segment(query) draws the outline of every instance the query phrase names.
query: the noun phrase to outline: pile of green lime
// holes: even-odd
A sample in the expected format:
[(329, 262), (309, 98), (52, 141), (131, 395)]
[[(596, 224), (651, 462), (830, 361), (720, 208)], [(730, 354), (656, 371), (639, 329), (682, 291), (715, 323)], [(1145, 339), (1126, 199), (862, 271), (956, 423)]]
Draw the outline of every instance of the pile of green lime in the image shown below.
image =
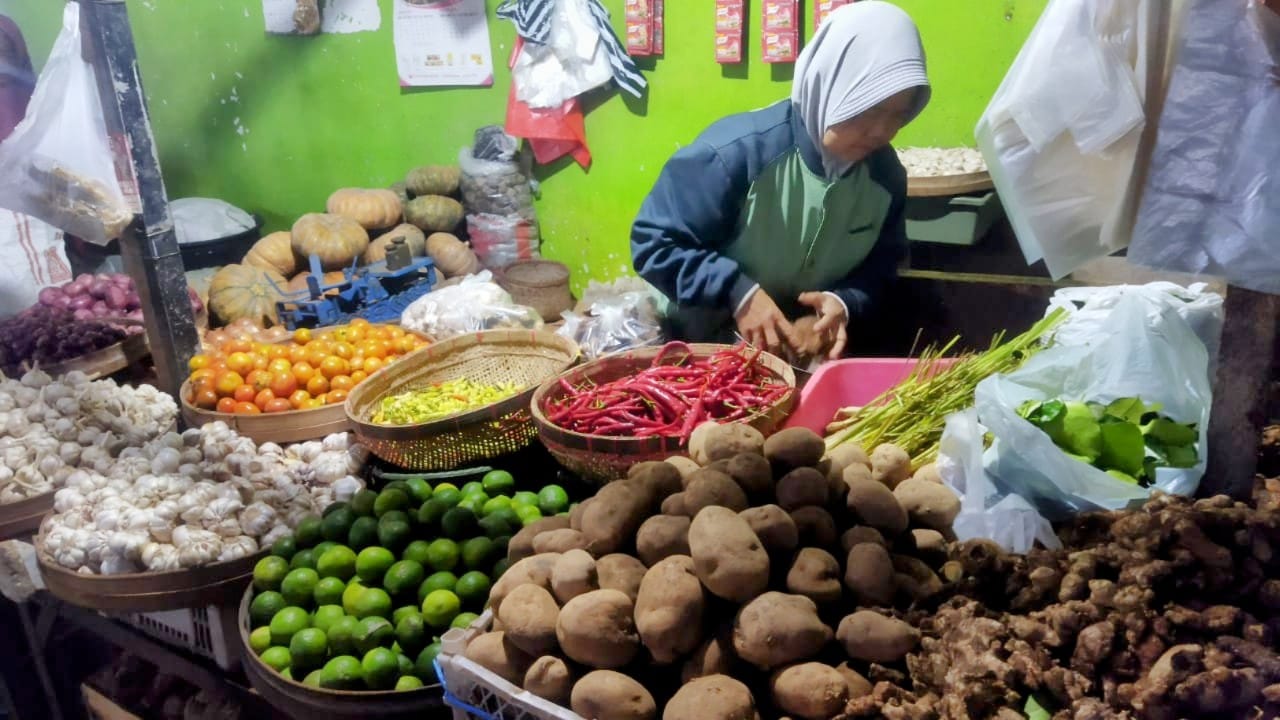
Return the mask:
[(515, 479), (509, 472), (494, 470), (477, 482), (431, 484), (422, 478), (392, 481), (380, 491), (361, 490), (348, 501), (331, 504), (321, 516), (302, 519), (292, 535), (277, 541), (254, 569), (250, 646), (263, 662), (285, 677), (315, 687), (338, 690), (411, 690), (435, 681), (434, 660), (440, 649), (440, 635), (450, 628), (470, 626), (487, 603), (490, 588), (505, 568), (507, 543), (520, 528), (543, 517), (568, 512), (570, 501), (565, 489), (553, 484), (537, 492), (514, 492)]

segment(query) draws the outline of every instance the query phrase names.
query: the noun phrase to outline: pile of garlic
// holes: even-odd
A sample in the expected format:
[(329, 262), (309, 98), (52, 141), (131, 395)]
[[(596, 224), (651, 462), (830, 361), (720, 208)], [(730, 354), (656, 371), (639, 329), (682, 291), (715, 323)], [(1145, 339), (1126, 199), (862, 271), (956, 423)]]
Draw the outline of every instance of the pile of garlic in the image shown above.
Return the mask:
[(142, 447), (126, 448), (105, 471), (83, 469), (73, 472), (55, 496), (54, 511), (43, 523), (41, 550), (61, 566), (87, 574), (115, 574), (188, 568), (250, 556), (290, 532), (303, 518), (317, 513), (332, 501), (348, 499), (364, 485), (355, 475), (367, 459), (367, 450), (344, 433), (286, 448), (271, 442), (258, 445), (219, 421), (181, 433), (169, 432)]
[(56, 490), (77, 468), (105, 472), (124, 448), (141, 446), (173, 428), (178, 408), (172, 397), (151, 386), (126, 387), (109, 380), (91, 381), (83, 372), (73, 371), (56, 379), (39, 370), (31, 370), (17, 380), (0, 377), (0, 504), (15, 502)]
[(906, 148), (898, 149), (898, 156), (906, 170), (909, 177), (934, 177), (982, 172), (987, 169), (984, 157), (977, 149), (964, 147), (955, 148)]

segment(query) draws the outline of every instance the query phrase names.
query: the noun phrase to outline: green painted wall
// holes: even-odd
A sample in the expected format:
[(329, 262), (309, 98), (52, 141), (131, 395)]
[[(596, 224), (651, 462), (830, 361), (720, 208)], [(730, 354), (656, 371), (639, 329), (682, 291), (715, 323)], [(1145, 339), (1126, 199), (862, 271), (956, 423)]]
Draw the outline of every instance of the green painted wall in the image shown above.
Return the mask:
[[(378, 32), (305, 38), (266, 36), (258, 0), (127, 0), (170, 196), (216, 196), (264, 216), (270, 229), (286, 228), (298, 214), (322, 208), (329, 191), (340, 186), (390, 184), (415, 164), (452, 161), (478, 125), (503, 122), (510, 73), (500, 68), (492, 89), (404, 90), (398, 87), (391, 44), (390, 0), (381, 0), (384, 24)], [(652, 86), (644, 99), (599, 97), (586, 122), (594, 163), (589, 172), (564, 162), (541, 170), (544, 254), (569, 264), (578, 287), (590, 279), (609, 279), (629, 269), (628, 226), (668, 155), (720, 116), (765, 105), (788, 95), (791, 66), (770, 66), (759, 61), (759, 3), (751, 3), (753, 27), (747, 39), (748, 63), (722, 68), (713, 61), (713, 0), (668, 0), (666, 57), (641, 61)], [(974, 123), (1048, 0), (897, 0), (918, 21), (928, 52), (934, 95), (928, 110), (899, 136), (898, 145), (970, 145)], [(37, 65), (46, 57), (60, 23), (61, 4), (52, 0), (0, 0), (0, 9), (23, 27)], [(504, 68), (515, 34), (509, 22), (490, 20), (495, 65)], [(620, 28), (623, 0), (604, 0)], [(491, 12), (500, 0), (487, 0)]]

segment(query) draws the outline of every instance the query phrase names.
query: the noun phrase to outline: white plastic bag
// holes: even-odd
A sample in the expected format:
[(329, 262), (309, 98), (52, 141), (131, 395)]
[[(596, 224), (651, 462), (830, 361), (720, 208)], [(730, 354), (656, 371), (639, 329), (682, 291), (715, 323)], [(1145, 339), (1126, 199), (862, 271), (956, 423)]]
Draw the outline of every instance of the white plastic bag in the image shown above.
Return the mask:
[(1024, 402), (1057, 398), (1105, 403), (1127, 396), (1162, 405), (1160, 413), (1179, 423), (1197, 423), (1199, 463), (1191, 469), (1157, 467), (1154, 488), (1185, 496), (1194, 493), (1204, 472), (1207, 457), (1206, 434), (1212, 401), (1205, 346), (1172, 308), (1162, 309), (1159, 323), (1147, 322), (1148, 305), (1137, 296), (1121, 297), (1110, 318), (1111, 336), (1094, 345), (1052, 347), (1036, 355), (1014, 374), (989, 376), (976, 387), (975, 398), (979, 418), (996, 439), (986, 459), (986, 469), (1006, 490), (1020, 494), (1052, 521), (1088, 509), (1120, 509), (1148, 498), (1151, 489), (1124, 482), (1068, 456), (1045, 433), (1017, 414)]
[(427, 294), (410, 304), (403, 312), (401, 318), (402, 326), (425, 334), (437, 341), (458, 335), (496, 328), (517, 328), (536, 329), (543, 326), (543, 321), (537, 312), (531, 308), (515, 304), (511, 296), (493, 281), (491, 272), (483, 271), (478, 274), (466, 277), (459, 284), (443, 288)]
[(36, 303), (40, 290), (45, 287), (60, 285), (72, 281), (72, 272), (66, 255), (62, 232), (53, 227), (34, 218), (6, 210), (0, 210), (0, 318), (16, 314)]
[(135, 215), (118, 177), (93, 68), (81, 56), (80, 2), (69, 2), (65, 4), (62, 29), (32, 95), (25, 118), (0, 145), (0, 206), (41, 219), (84, 240), (102, 245), (119, 236)]
[(512, 70), (513, 81), (517, 89), (517, 98), (532, 108), (543, 109), (558, 108), (566, 101), (612, 81), (613, 75), (608, 53), (602, 47), (600, 33), (586, 0), (551, 0), (554, 7), (550, 14), (550, 26), (546, 44), (526, 42)]
[(484, 213), (466, 216), (469, 239), (474, 251), (483, 266), (492, 269), (502, 269), (518, 261), (540, 258), (540, 237), (537, 223), (520, 215), (493, 215)]
[(587, 315), (567, 311), (562, 314), (564, 324), (557, 334), (574, 340), (588, 360), (633, 348), (661, 344), (663, 337), (655, 305), (647, 292), (633, 292), (601, 299), (592, 304)]

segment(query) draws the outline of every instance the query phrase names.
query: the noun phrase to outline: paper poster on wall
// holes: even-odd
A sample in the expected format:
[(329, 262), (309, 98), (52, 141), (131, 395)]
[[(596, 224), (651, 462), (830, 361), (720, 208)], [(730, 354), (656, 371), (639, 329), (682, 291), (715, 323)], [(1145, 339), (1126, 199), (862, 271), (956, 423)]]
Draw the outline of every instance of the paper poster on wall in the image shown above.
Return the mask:
[(494, 80), (489, 30), (484, 0), (394, 0), (394, 41), (400, 86), (404, 87), (419, 86), (491, 86)]
[(265, 28), (269, 34), (312, 35), (320, 32), (336, 34), (375, 31), (381, 26), (381, 14), (376, 0), (322, 0), (275, 0), (262, 0)]

